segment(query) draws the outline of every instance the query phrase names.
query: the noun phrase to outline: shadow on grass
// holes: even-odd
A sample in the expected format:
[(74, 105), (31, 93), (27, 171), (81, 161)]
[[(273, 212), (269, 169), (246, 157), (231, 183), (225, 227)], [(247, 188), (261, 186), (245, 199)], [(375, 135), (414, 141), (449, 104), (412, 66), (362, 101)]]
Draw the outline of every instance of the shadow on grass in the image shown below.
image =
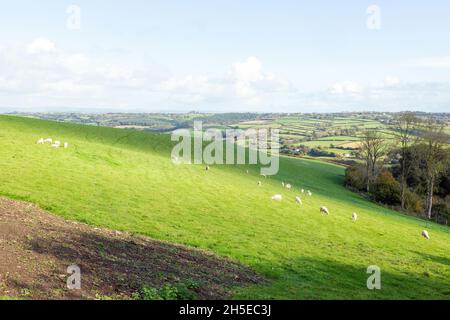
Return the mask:
[(381, 290), (368, 290), (367, 281), (371, 274), (367, 273), (367, 268), (371, 265), (376, 265), (376, 260), (368, 261), (366, 265), (350, 265), (329, 259), (302, 258), (288, 261), (280, 270), (273, 272), (278, 273), (275, 281), (268, 286), (255, 286), (239, 290), (239, 298), (258, 298), (265, 299), (294, 297), (304, 300), (320, 299), (341, 300), (360, 300), (364, 299), (377, 300), (381, 299), (394, 300), (422, 299), (426, 300), (437, 299), (450, 299), (450, 283), (447, 275), (430, 270), (429, 274), (410, 273), (398, 271), (386, 271), (380, 264), (381, 272)]
[[(449, 267), (449, 275), (450, 273), (450, 256), (447, 257), (439, 256), (437, 256), (425, 253), (419, 252), (414, 251), (415, 254), (419, 255), (425, 259), (430, 260), (437, 263), (442, 264)], [(449, 287), (450, 285), (450, 278), (449, 280)], [(448, 254), (450, 255), (450, 253)]]

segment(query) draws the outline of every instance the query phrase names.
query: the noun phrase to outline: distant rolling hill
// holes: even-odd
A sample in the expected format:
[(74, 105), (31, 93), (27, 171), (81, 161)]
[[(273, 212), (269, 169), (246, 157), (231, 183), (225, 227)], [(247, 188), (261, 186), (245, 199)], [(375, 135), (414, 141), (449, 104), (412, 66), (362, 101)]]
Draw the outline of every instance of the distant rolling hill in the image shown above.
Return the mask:
[[(42, 208), (62, 217), (102, 227), (129, 232), (209, 250), (219, 255), (231, 258), (252, 268), (269, 281), (262, 284), (234, 288), (234, 298), (338, 299), (450, 299), (450, 228), (399, 214), (369, 202), (343, 188), (343, 168), (315, 161), (281, 158), (279, 175), (265, 179), (259, 175), (259, 169), (254, 166), (214, 166), (206, 173), (204, 166), (184, 165), (176, 166), (171, 162), (170, 153), (173, 145), (169, 135), (53, 122), (0, 115), (0, 195), (36, 203)], [(366, 286), (367, 268), (370, 264), (381, 267), (382, 290), (368, 290)], [(41, 137), (70, 142), (69, 149), (56, 149), (34, 143)], [(303, 206), (295, 204), (295, 196), (300, 195), (300, 188), (312, 190), (312, 197), (303, 196)], [(285, 197), (281, 203), (270, 201), (273, 194), (281, 194)], [(324, 205), (330, 209), (330, 216), (320, 215), (319, 208)], [(427, 229), (432, 237), (429, 242), (420, 236), (423, 229)], [(295, 187), (290, 191), (282, 188), (281, 181), (290, 183)], [(355, 223), (351, 219), (352, 212), (358, 212), (359, 219)], [(256, 186), (261, 179), (262, 187)]]

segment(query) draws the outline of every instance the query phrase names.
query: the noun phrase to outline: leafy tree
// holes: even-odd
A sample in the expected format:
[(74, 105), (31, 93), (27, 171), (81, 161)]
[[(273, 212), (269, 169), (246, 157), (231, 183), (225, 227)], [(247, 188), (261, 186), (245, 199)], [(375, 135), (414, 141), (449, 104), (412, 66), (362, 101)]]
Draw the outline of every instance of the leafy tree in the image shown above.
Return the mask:
[(419, 120), (414, 113), (410, 112), (404, 112), (399, 115), (395, 120), (394, 125), (394, 133), (400, 145), (400, 161), (401, 165), (400, 182), (401, 193), (400, 195), (401, 207), (404, 211), (405, 207), (406, 194), (407, 186), (407, 178), (411, 168), (407, 160), (407, 153), (410, 146), (417, 142), (417, 125), (419, 122)]
[(385, 140), (380, 133), (374, 130), (366, 130), (363, 134), (363, 139), (361, 143), (361, 152), (364, 158), (366, 167), (366, 191), (370, 193), (370, 185), (376, 175), (376, 170), (378, 163), (384, 154), (386, 153), (387, 147)]
[(425, 146), (426, 153), (424, 158), (425, 162), (426, 191), (426, 215), (430, 220), (432, 216), (434, 190), (438, 176), (447, 169), (449, 155), (450, 149), (446, 148), (446, 146), (449, 142), (449, 136), (445, 131), (445, 124), (435, 121), (432, 119), (428, 119), (422, 127), (422, 140)]

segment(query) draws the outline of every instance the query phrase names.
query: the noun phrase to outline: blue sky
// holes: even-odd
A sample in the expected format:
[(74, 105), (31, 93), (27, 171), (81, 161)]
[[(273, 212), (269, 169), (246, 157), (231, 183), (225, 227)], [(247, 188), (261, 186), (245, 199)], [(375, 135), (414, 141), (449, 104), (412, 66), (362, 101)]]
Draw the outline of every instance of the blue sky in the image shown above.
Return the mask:
[[(450, 1), (366, 1), (362, 0), (332, 1), (267, 1), (261, 0), (193, 1), (105, 1), (101, 0), (81, 1), (2, 1), (0, 37), (0, 110), (56, 110), (187, 111), (191, 110), (228, 112), (243, 111), (316, 112), (374, 110), (386, 111), (405, 110), (450, 111)], [(379, 21), (379, 28), (369, 28), (367, 21)], [(68, 26), (74, 16), (81, 29)], [(80, 9), (79, 20), (76, 13), (67, 9), (72, 5)]]

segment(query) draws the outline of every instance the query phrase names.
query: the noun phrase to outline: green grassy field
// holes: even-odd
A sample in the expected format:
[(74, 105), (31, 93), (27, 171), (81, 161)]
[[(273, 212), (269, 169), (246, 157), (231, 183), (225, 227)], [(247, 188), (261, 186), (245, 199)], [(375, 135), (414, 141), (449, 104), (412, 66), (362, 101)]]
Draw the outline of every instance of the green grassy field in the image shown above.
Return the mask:
[(327, 137), (316, 139), (319, 141), (328, 141), (332, 143), (336, 141), (336, 142), (347, 141), (358, 141), (361, 139), (357, 137), (347, 136), (330, 136), (332, 137)]
[[(340, 299), (450, 299), (450, 229), (390, 211), (367, 201), (343, 188), (343, 168), (311, 160), (281, 158), (279, 175), (266, 179), (262, 178), (256, 166), (213, 166), (209, 172), (204, 171), (204, 166), (174, 165), (170, 158), (171, 146), (170, 135), (78, 125), (4, 116), (0, 116), (0, 195), (33, 202), (58, 215), (98, 226), (127, 231), (210, 250), (222, 256), (227, 256), (253, 268), (269, 280), (266, 285), (235, 289), (235, 298)], [(382, 290), (370, 291), (366, 287), (368, 265), (378, 265), (382, 272)], [(70, 142), (70, 149), (54, 149), (34, 143), (41, 137)], [(312, 198), (303, 197), (303, 206), (296, 205), (294, 198), (302, 187), (313, 192)], [(318, 210), (323, 204), (331, 210), (330, 216), (322, 216)], [(271, 196), (279, 193), (285, 195), (281, 203), (271, 202)], [(294, 190), (281, 189), (281, 180), (293, 184)], [(420, 235), (425, 227), (429, 232), (432, 240), (426, 241)], [(357, 212), (360, 218), (355, 223), (351, 219), (352, 212)], [(256, 187), (259, 180), (263, 183), (261, 187)]]

